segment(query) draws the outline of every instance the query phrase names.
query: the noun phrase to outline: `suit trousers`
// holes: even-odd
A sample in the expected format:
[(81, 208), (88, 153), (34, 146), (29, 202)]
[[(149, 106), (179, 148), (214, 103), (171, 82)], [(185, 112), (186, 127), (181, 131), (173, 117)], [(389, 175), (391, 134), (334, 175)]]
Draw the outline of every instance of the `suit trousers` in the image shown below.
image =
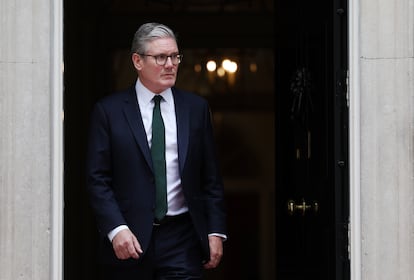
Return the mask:
[(158, 225), (154, 224), (153, 231), (150, 244), (146, 252), (138, 259), (134, 265), (114, 266), (107, 265), (103, 266), (103, 279), (108, 280), (193, 280), (202, 278), (202, 251), (200, 243), (190, 218), (188, 214), (183, 214), (176, 218), (168, 219)]

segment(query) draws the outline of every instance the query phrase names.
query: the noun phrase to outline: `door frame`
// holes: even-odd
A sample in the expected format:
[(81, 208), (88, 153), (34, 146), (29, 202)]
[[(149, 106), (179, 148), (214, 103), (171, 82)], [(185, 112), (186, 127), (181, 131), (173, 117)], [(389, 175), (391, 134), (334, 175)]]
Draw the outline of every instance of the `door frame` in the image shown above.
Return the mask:
[[(50, 269), (50, 279), (63, 280), (63, 225), (64, 221), (63, 208), (63, 192), (64, 188), (63, 179), (64, 146), (63, 127), (63, 49), (63, 0), (55, 0), (50, 3), (52, 28), (51, 33), (51, 50), (50, 65), (51, 75), (50, 79), (51, 95), (51, 142), (51, 202)], [(351, 274), (351, 280), (361, 280), (361, 228), (360, 185), (360, 94), (359, 35), (359, 0), (348, 0), (348, 45), (349, 79), (348, 83), (349, 101), (349, 148), (350, 170), (350, 210), (349, 243)]]
[(349, 236), (349, 252), (351, 276), (351, 280), (361, 280), (362, 267), (361, 254), (361, 208), (360, 185), (360, 145), (361, 141), (360, 136), (360, 79), (359, 48), (360, 44), (359, 19), (360, 14), (359, 9), (359, 5), (360, 1), (356, 0), (348, 0), (348, 52), (349, 74), (348, 89), (349, 97), (349, 139), (350, 179), (350, 215)]
[(63, 260), (64, 256), (63, 247), (64, 232), (63, 228), (64, 220), (64, 199), (63, 195), (64, 187), (64, 139), (63, 126), (64, 122), (63, 99), (64, 94), (63, 79), (64, 72), (63, 49), (63, 0), (49, 1), (50, 5), (51, 38), (50, 49), (50, 87), (51, 97), (50, 104), (51, 120), (50, 127), (51, 131), (50, 136), (51, 137), (50, 158), (51, 205), (50, 214), (50, 240), (49, 279), (63, 280)]

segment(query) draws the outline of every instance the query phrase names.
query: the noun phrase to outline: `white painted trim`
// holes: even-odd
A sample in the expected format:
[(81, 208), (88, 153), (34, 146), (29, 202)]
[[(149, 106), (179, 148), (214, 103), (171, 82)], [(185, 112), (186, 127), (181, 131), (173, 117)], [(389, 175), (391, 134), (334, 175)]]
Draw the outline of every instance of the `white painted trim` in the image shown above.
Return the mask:
[(359, 47), (360, 43), (359, 38), (360, 33), (359, 30), (359, 0), (349, 0), (348, 4), (349, 16), (349, 75), (349, 97), (350, 101), (349, 120), (350, 166), (350, 244), (350, 252), (351, 280), (361, 280), (362, 273), (361, 252), (361, 209), (360, 204), (361, 200), (360, 195), (360, 110), (360, 82)]
[(63, 0), (54, 0), (50, 1), (51, 21), (51, 40), (50, 51), (51, 55), (50, 62), (50, 90), (51, 102), (50, 107), (51, 117), (51, 178), (51, 226), (50, 239), (51, 243), (50, 260), (50, 279), (59, 280), (63, 280), (63, 206), (64, 202), (63, 197), (63, 153), (64, 149), (63, 134)]

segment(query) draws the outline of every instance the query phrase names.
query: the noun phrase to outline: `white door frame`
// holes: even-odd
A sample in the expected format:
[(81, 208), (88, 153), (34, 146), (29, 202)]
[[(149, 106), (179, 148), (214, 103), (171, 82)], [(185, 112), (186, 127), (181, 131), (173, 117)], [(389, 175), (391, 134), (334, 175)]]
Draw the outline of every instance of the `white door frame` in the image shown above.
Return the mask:
[(349, 241), (351, 280), (361, 280), (361, 223), (360, 192), (360, 81), (359, 48), (360, 44), (359, 39), (359, 0), (348, 0), (348, 36), (349, 82), (348, 86), (349, 100), (349, 137), (350, 179), (350, 214), (349, 237)]
[(51, 98), (50, 102), (51, 122), (51, 170), (51, 204), (50, 221), (51, 225), (50, 240), (50, 266), (49, 279), (58, 280), (63, 280), (63, 231), (64, 213), (63, 215), (64, 201), (63, 193), (64, 187), (63, 181), (64, 151), (63, 124), (63, 92), (64, 94), (63, 82), (63, 0), (50, 1), (51, 42), (50, 49), (50, 86)]
[[(52, 197), (51, 208), (51, 243), (50, 266), (50, 279), (63, 280), (63, 227), (64, 217), (63, 213), (64, 201), (63, 193), (64, 188), (63, 179), (64, 153), (63, 120), (63, 0), (55, 0), (51, 2), (51, 24), (52, 28), (51, 41), (51, 120), (52, 136), (51, 159), (51, 193)], [(351, 272), (351, 280), (361, 280), (361, 224), (360, 201), (360, 119), (359, 42), (359, 0), (348, 0), (348, 32), (349, 44), (348, 48), (349, 54), (349, 121), (350, 183), (350, 213), (349, 242)]]

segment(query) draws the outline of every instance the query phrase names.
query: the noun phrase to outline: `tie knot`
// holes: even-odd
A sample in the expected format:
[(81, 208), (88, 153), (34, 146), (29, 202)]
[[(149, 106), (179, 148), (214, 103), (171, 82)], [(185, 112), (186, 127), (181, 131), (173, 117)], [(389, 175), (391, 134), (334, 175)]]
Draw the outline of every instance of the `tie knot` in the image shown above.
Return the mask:
[(162, 101), (162, 96), (158, 95), (155, 95), (153, 98), (155, 104), (160, 104), (161, 99)]

